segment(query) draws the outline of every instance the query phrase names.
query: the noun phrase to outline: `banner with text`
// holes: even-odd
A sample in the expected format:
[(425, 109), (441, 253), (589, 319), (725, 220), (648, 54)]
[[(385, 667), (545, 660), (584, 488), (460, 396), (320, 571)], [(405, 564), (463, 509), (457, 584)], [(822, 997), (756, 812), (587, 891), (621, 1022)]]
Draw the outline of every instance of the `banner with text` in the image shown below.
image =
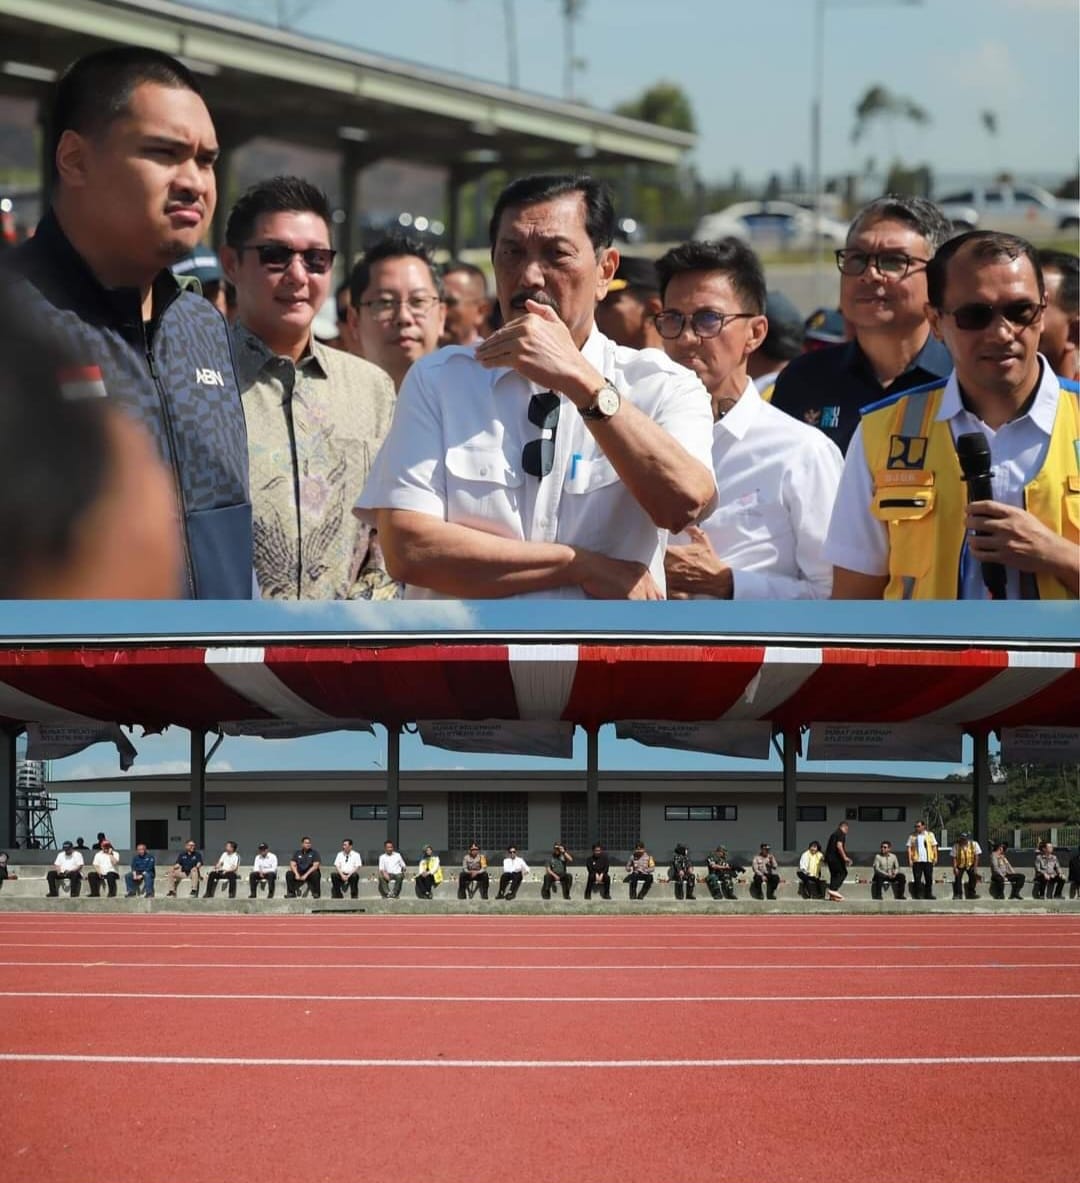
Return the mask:
[(1001, 732), (1002, 756), (1003, 763), (1040, 763), (1049, 764), (1080, 761), (1080, 728), (1067, 728), (1032, 726), (1014, 728), (1003, 728)]
[(963, 734), (961, 727), (945, 724), (873, 724), (813, 723), (810, 728), (807, 758), (814, 761), (846, 760), (959, 762), (962, 757)]
[(616, 723), (616, 734), (619, 739), (632, 739), (647, 746), (693, 751), (752, 759), (768, 759), (772, 730), (770, 722), (658, 722), (643, 720), (627, 720)]
[(418, 722), (418, 730), (424, 744), (454, 751), (535, 756), (568, 759), (573, 757), (574, 723), (554, 721), (509, 721), (493, 719), (476, 721), (440, 720)]
[(27, 746), (26, 757), (30, 760), (53, 760), (76, 754), (99, 742), (112, 742), (118, 751), (121, 770), (127, 771), (135, 761), (138, 752), (118, 724), (100, 723), (77, 724), (69, 725), (28, 723), (27, 728)]

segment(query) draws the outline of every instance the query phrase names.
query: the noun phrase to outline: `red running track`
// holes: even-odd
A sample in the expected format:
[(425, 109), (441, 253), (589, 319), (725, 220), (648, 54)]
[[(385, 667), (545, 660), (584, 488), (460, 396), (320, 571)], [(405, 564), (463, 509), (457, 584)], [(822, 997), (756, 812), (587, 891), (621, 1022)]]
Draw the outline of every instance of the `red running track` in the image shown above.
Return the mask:
[(1075, 1183), (1080, 1139), (1080, 916), (818, 917), (276, 917), (0, 914), (0, 1065), (5, 1081), (0, 1157), (15, 1181), (71, 1180), (92, 1170), (103, 1150), (119, 1179), (355, 1180), (386, 1172), (400, 1180), (448, 1183), (509, 1174), (520, 1180), (608, 1179), (858, 1181), (905, 1173), (912, 1145), (943, 1175), (988, 1171), (1013, 1183)]

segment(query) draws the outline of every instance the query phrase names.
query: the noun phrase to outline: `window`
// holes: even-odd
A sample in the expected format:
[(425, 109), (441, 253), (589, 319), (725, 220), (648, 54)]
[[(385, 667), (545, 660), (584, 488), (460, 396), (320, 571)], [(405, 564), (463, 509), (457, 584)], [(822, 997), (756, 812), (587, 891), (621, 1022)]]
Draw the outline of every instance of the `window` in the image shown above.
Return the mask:
[(737, 806), (725, 804), (718, 805), (665, 806), (665, 821), (737, 821)]
[(590, 849), (593, 842), (600, 841), (608, 850), (631, 850), (641, 836), (641, 794), (633, 792), (603, 792), (599, 794), (599, 836), (586, 833), (586, 794), (579, 792), (562, 793), (560, 809), (560, 832), (562, 840), (571, 850), (584, 851)]
[[(205, 804), (204, 809), (204, 821), (226, 821), (226, 806), (222, 804)], [(177, 821), (191, 821), (191, 805), (182, 805), (177, 807)]]
[(447, 795), (448, 815), (448, 848), (453, 851), (466, 850), (471, 841), (476, 841), (486, 853), (501, 851), (510, 843), (517, 843), (520, 849), (528, 849), (528, 794), (523, 792), (452, 792)]
[[(825, 822), (827, 811), (825, 805), (799, 805), (797, 809), (797, 822)], [(778, 821), (783, 822), (785, 814), (784, 806), (780, 805), (777, 811)]]
[(906, 807), (900, 806), (858, 806), (858, 820), (864, 822), (906, 822)]
[[(350, 820), (363, 821), (386, 820), (388, 816), (388, 806), (384, 803), (377, 804), (356, 804), (350, 805)], [(424, 816), (424, 807), (420, 805), (399, 805), (399, 820), (422, 820)]]

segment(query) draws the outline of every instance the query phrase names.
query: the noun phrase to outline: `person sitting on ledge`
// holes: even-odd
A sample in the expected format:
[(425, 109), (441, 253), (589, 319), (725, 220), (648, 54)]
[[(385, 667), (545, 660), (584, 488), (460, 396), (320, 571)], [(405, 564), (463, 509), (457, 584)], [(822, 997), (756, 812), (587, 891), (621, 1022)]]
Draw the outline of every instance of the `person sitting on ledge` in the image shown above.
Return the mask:
[(1011, 887), (1010, 900), (1022, 899), (1021, 890), (1025, 881), (1025, 875), (1015, 871), (1006, 856), (1007, 844), (1002, 841), (994, 843), (991, 855), (991, 880), (990, 893), (993, 898), (1004, 899), (1004, 888), (1007, 880)]
[(771, 847), (766, 843), (761, 843), (759, 850), (759, 854), (753, 857), (752, 864), (753, 878), (750, 887), (751, 895), (756, 899), (762, 899), (762, 889), (765, 888), (765, 898), (771, 900), (775, 899), (776, 890), (780, 882), (777, 860), (771, 852)]
[(706, 884), (713, 898), (733, 900), (737, 898), (734, 888), (736, 869), (729, 861), (726, 848), (721, 845), (707, 857), (707, 869)]
[(463, 900), (467, 894), (471, 897), (479, 890), (482, 899), (488, 899), (490, 878), (487, 868), (488, 862), (485, 854), (481, 852), (478, 844), (473, 842), (464, 858), (458, 880), (458, 899)]
[(685, 844), (680, 843), (675, 846), (672, 859), (669, 869), (669, 878), (673, 883), (676, 900), (693, 900), (696, 883), (696, 872)]
[(629, 873), (625, 881), (629, 884), (629, 898), (633, 901), (643, 900), (652, 886), (654, 878), (653, 873), (655, 866), (655, 860), (648, 853), (643, 843), (639, 841), (635, 846), (631, 859), (626, 863), (626, 868)]
[(883, 886), (888, 885), (897, 901), (905, 899), (905, 890), (906, 876), (901, 870), (898, 860), (889, 841), (883, 841), (880, 846), (880, 852), (874, 856), (873, 867), (873, 876), (871, 884), (871, 897), (876, 900), (881, 900), (883, 896)]
[(443, 882), (443, 875), (440, 858), (434, 852), (430, 844), (425, 844), (418, 866), (418, 872), (415, 879), (415, 889), (417, 898), (432, 900), (434, 888)]
[(513, 900), (517, 893), (523, 880), (524, 875), (529, 874), (529, 868), (524, 859), (519, 856), (515, 844), (507, 847), (507, 856), (503, 861), (503, 869), (498, 886), (497, 899)]
[(825, 899), (825, 884), (822, 874), (824, 856), (820, 842), (814, 839), (809, 844), (807, 850), (801, 855), (797, 875), (799, 882), (798, 895), (805, 899)]

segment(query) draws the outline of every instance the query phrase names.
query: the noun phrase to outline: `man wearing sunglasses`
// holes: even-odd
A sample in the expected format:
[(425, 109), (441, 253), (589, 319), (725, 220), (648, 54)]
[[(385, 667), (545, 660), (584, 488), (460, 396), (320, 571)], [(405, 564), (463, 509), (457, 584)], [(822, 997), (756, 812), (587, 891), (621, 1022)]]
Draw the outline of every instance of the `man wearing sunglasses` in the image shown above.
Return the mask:
[(239, 317), (233, 335), (248, 435), (255, 542), (255, 568), (263, 597), (276, 599), (391, 598), (397, 593), (369, 527), (357, 521), (351, 510), (393, 416), (394, 392), (389, 378), (375, 365), (319, 342), (311, 328), (317, 312), (332, 295), (331, 211), (324, 193), (300, 178), (283, 176), (257, 183), (240, 198), (229, 215), (221, 260), (237, 292)]
[(709, 462), (709, 400), (699, 380), (656, 351), (619, 348), (596, 329), (593, 317), (619, 262), (613, 247), (614, 210), (608, 186), (589, 177), (535, 176), (514, 181), (500, 194), (490, 224), (493, 265), (504, 325), (476, 347), (449, 347), (413, 365), (401, 389), (392, 429), (360, 501), (361, 512), (376, 515), (391, 572), (407, 585), (406, 596), (484, 598), (531, 594), (566, 598), (664, 598), (663, 532), (682, 529), (710, 507), (716, 491)]
[(714, 422), (712, 428), (712, 462), (718, 489), (717, 509), (668, 543), (665, 562), (669, 596), (757, 599), (828, 598), (831, 586), (831, 567), (821, 553), (843, 461), (838, 448), (824, 434), (764, 402), (748, 372), (749, 360), (768, 334), (765, 281), (759, 261), (751, 248), (731, 237), (718, 242), (690, 242), (669, 250), (657, 263), (663, 309), (654, 319), (669, 357), (697, 373), (710, 395)]
[(5, 254), (1, 282), (29, 320), (47, 329), (83, 376), (71, 384), (73, 397), (106, 395), (146, 429), (169, 472), (180, 511), (168, 514), (183, 561), (179, 594), (186, 598), (250, 599), (252, 591), (252, 543), (245, 431), (226, 322), (209, 302), (183, 288), (168, 268), (195, 250), (210, 228), (217, 198), (214, 168), (219, 153), (215, 128), (195, 77), (180, 62), (152, 49), (118, 46), (94, 52), (73, 64), (58, 81), (47, 126), (51, 129), (52, 204), (31, 239)]
[(950, 224), (935, 204), (923, 199), (890, 194), (863, 207), (851, 224), (845, 248), (836, 252), (840, 281), (840, 310), (854, 338), (841, 345), (815, 350), (793, 360), (777, 380), (771, 404), (822, 430), (845, 452), (859, 419), (860, 408), (889, 394), (911, 389), (947, 375), (952, 365), (946, 349), (930, 332), (925, 313), (927, 262), (951, 234)]
[[(1037, 351), (1045, 304), (1044, 282), (1034, 248), (1022, 238), (988, 231), (973, 231), (948, 241), (929, 266), (927, 315), (934, 333), (948, 346), (956, 367), (947, 380), (890, 398), (866, 410), (849, 450), (825, 549), (834, 566), (833, 598), (976, 599), (987, 598), (1075, 599), (1080, 592), (1080, 414), (1076, 384), (1060, 381)], [(956, 440), (971, 433), (985, 442), (993, 497), (968, 502)]]

